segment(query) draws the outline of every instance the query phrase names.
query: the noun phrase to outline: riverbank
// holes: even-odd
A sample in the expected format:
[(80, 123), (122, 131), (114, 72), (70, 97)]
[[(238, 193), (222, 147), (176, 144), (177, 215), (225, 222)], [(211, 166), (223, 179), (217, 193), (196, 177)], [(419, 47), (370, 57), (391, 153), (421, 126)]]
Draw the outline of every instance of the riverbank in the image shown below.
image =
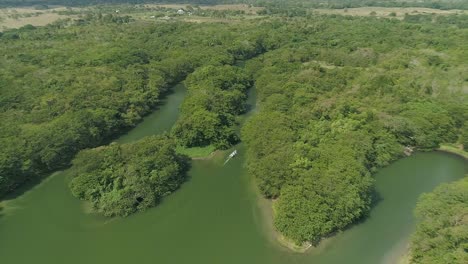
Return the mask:
[(271, 216), (273, 228), (277, 242), (282, 246), (294, 252), (299, 253), (304, 253), (309, 250), (312, 246), (313, 245), (309, 242), (305, 242), (300, 245), (299, 245), (292, 240), (282, 234), (278, 231), (276, 229), (274, 226), (274, 219), (276, 214), (275, 209), (275, 205), (278, 201), (278, 199), (274, 199), (276, 200), (271, 200), (270, 211), (271, 209)]
[(463, 157), (463, 158), (468, 160), (468, 152), (463, 150), (461, 146), (462, 145), (448, 144), (441, 144), (438, 150), (439, 151), (450, 153)]
[(285, 247), (294, 252), (299, 253), (303, 253), (307, 252), (311, 247), (312, 249), (312, 244), (308, 242), (304, 243), (301, 245), (297, 245), (296, 243), (284, 236), (279, 233), (278, 233), (277, 237), (277, 241), (284, 247)]
[(264, 226), (265, 232), (269, 240), (274, 244), (283, 249), (297, 253), (306, 253), (309, 249), (314, 248), (311, 243), (305, 243), (302, 245), (298, 245), (294, 242), (283, 235), (274, 227), (274, 204), (277, 200), (268, 199), (263, 197), (255, 184), (253, 179), (250, 184), (256, 198), (258, 207), (260, 212), (260, 225)]
[[(436, 150), (438, 151), (456, 155), (468, 160), (468, 152), (464, 151), (461, 145), (450, 144), (448, 143), (446, 144), (441, 144), (441, 146)], [(411, 260), (410, 253), (410, 247), (408, 244), (405, 252), (400, 258), (397, 264), (410, 264), (410, 258)]]
[(225, 152), (227, 151), (223, 150), (219, 150), (214, 147), (215, 146), (210, 145), (209, 146), (203, 147), (198, 147), (188, 148), (181, 146), (177, 146), (176, 151), (177, 153), (182, 154), (187, 156), (192, 160), (208, 160), (219, 159), (219, 157), (223, 157)]
[(410, 264), (409, 248), (408, 250), (407, 248), (407, 250), (400, 258), (397, 264)]
[(202, 159), (208, 159), (216, 152), (216, 148), (211, 145), (207, 145), (209, 146), (201, 147), (195, 147), (189, 148), (182, 146), (177, 146), (176, 151), (177, 153), (185, 155), (195, 160)]
[[(274, 205), (278, 200), (273, 200), (264, 198), (258, 189), (253, 180), (252, 181), (252, 188), (253, 188), (258, 201), (258, 205), (261, 215), (261, 223), (267, 227), (265, 227), (267, 235), (270, 241), (284, 249), (296, 253), (306, 254), (309, 253), (315, 254), (321, 251), (328, 246), (330, 242), (335, 240), (336, 234), (321, 240), (319, 244), (315, 246), (310, 243), (305, 243), (302, 245), (298, 245), (280, 233), (274, 226), (274, 215), (275, 217)], [(447, 144), (444, 144), (436, 151), (454, 154), (468, 160), (468, 152), (462, 150), (459, 146)], [(398, 260), (397, 264), (409, 264), (410, 257), (406, 251)], [(396, 159), (391, 165), (399, 161)], [(382, 168), (378, 171), (386, 169)]]

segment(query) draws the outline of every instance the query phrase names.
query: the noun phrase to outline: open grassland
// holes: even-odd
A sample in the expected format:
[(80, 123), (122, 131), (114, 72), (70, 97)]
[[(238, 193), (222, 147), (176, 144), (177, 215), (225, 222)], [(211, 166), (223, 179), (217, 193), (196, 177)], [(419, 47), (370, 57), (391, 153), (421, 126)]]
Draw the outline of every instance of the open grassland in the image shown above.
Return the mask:
[(202, 159), (209, 158), (214, 154), (215, 148), (214, 146), (210, 145), (209, 146), (203, 147), (194, 147), (190, 148), (179, 146), (176, 149), (177, 153), (182, 154), (194, 159)]
[[(54, 22), (60, 19), (71, 18), (77, 18), (87, 12), (95, 10), (104, 13), (109, 13), (121, 15), (129, 15), (138, 20), (156, 21), (181, 20), (188, 22), (201, 23), (207, 22), (214, 23), (230, 23), (247, 19), (253, 19), (263, 17), (257, 13), (265, 8), (261, 7), (255, 7), (244, 4), (218, 5), (203, 5), (197, 6), (186, 4), (148, 4), (146, 5), (129, 5), (93, 6), (86, 8), (72, 8), (60, 6), (50, 6), (49, 9), (39, 10), (33, 7), (9, 8), (0, 9), (0, 30), (5, 30), (11, 28), (18, 28), (30, 24), (34, 26), (43, 26)], [(421, 14), (447, 15), (456, 14), (468, 14), (467, 10), (441, 10), (437, 9), (409, 7), (405, 8), (365, 7), (359, 8), (335, 9), (311, 9), (313, 13), (358, 16), (372, 16), (384, 18), (390, 18), (403, 19), (406, 14), (412, 15)], [(182, 9), (187, 12), (182, 15), (175, 14), (178, 9)]]
[[(6, 8), (0, 9), (0, 31), (15, 28), (19, 28), (29, 24), (35, 26), (44, 26), (60, 19), (73, 18), (78, 18), (90, 12), (101, 12), (104, 14), (117, 14), (121, 16), (128, 15), (137, 20), (152, 21), (156, 22), (178, 20), (196, 23), (202, 23), (206, 22), (213, 23), (230, 23), (247, 19), (258, 18), (257, 11), (263, 9), (258, 7), (250, 7), (247, 5), (226, 5), (200, 6), (193, 8), (199, 11), (192, 14), (188, 14), (188, 5), (182, 4), (156, 5), (151, 4), (143, 6), (134, 6), (122, 5), (108, 6), (104, 8), (99, 6), (85, 8), (68, 8), (60, 6), (56, 6), (45, 10), (38, 10), (32, 7), (26, 8)], [(177, 9), (185, 9), (187, 13), (183, 15), (176, 15)], [(232, 15), (222, 13), (230, 11), (239, 11), (243, 13)], [(205, 14), (204, 11), (209, 12), (223, 12), (216, 14)], [(161, 8), (166, 10), (157, 10)]]
[[(233, 11), (243, 11), (247, 14), (256, 14), (258, 10), (259, 11), (265, 9), (262, 7), (255, 7), (244, 4), (229, 4), (225, 5), (204, 5), (196, 6), (203, 10), (209, 10), (228, 11), (226, 10)], [(189, 6), (193, 6), (194, 5), (186, 4), (160, 4), (162, 5), (156, 4), (148, 4), (147, 7), (158, 7), (176, 9), (185, 9)]]
[(440, 148), (438, 149), (441, 151), (455, 154), (460, 156), (466, 159), (468, 159), (468, 152), (463, 149), (462, 146), (455, 144), (451, 144), (447, 143), (445, 144), (441, 144)]
[[(18, 28), (30, 24), (34, 26), (44, 26), (53, 22), (57, 20), (66, 18), (75, 17), (74, 15), (66, 15), (60, 14), (60, 12), (70, 10), (65, 7), (57, 6), (49, 9), (43, 10), (34, 9), (33, 7), (23, 8), (6, 8), (0, 9), (0, 30), (4, 30), (10, 28)], [(77, 11), (79, 9), (75, 8), (73, 10)]]
[(315, 12), (322, 14), (336, 14), (340, 15), (363, 16), (390, 17), (398, 18), (399, 19), (403, 19), (406, 13), (407, 14), (413, 15), (418, 14), (431, 14), (440, 15), (463, 14), (467, 14), (468, 12), (465, 10), (444, 10), (427, 8), (411, 7), (387, 7), (361, 7), (359, 8), (331, 9), (314, 9), (314, 13)]

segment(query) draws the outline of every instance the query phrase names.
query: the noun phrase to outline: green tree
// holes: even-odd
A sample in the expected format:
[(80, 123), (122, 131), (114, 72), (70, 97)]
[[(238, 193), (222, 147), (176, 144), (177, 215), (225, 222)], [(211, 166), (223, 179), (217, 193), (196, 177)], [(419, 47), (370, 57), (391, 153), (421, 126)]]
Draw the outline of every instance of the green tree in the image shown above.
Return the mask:
[(411, 239), (410, 249), (411, 263), (417, 264), (430, 263), (449, 263), (460, 264), (468, 262), (468, 225), (467, 221), (468, 209), (468, 177), (456, 182), (439, 186), (433, 192), (422, 195), (419, 200), (415, 212), (418, 221), (416, 230)]
[(73, 195), (83, 200), (90, 201), (94, 210), (108, 216), (125, 216), (154, 206), (165, 196), (176, 190), (185, 180), (185, 176), (188, 166), (186, 158), (176, 153), (174, 141), (165, 136), (154, 136), (145, 138), (135, 143), (121, 145), (114, 143), (107, 146), (81, 151), (73, 161), (73, 178), (70, 184)]

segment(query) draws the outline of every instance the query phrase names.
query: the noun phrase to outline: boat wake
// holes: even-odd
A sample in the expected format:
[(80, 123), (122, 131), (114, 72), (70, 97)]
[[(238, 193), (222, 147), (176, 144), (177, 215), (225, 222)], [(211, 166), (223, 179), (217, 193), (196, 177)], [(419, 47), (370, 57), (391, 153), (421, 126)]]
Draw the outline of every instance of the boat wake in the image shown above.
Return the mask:
[(236, 155), (237, 155), (237, 150), (234, 150), (228, 157), (224, 163), (223, 165), (227, 164), (228, 161)]

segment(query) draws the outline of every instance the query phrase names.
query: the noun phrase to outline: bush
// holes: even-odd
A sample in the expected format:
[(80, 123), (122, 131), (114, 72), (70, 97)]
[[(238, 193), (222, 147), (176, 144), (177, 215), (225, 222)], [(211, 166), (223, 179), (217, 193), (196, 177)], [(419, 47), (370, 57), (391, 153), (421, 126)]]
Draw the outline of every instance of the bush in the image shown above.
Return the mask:
[(73, 178), (70, 185), (73, 195), (83, 200), (90, 201), (94, 210), (107, 216), (127, 216), (138, 211), (142, 211), (154, 206), (165, 196), (173, 192), (185, 181), (188, 164), (187, 158), (176, 153), (174, 141), (166, 136), (152, 136), (134, 143), (120, 145), (115, 143), (102, 147), (81, 151), (73, 161)]

